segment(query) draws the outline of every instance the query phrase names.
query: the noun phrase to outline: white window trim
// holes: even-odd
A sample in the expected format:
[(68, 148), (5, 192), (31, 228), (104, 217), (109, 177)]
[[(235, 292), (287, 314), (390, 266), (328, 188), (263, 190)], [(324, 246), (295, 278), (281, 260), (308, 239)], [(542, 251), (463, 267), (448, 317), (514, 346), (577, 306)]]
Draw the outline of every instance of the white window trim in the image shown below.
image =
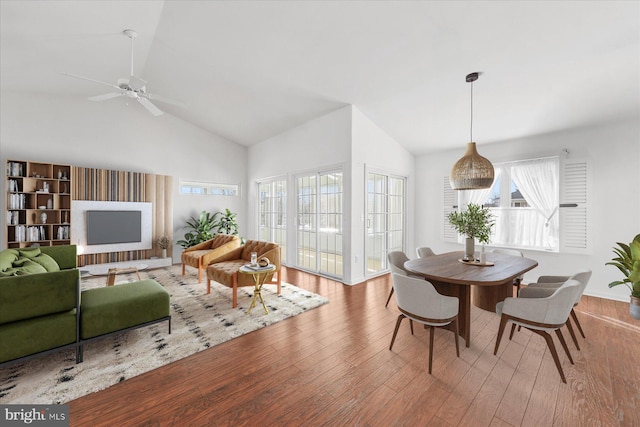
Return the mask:
[[(214, 196), (223, 196), (227, 197), (232, 196), (240, 196), (240, 184), (229, 184), (213, 183), (190, 180), (183, 180), (181, 179), (179, 183), (179, 193), (186, 195), (205, 196), (203, 195)], [(182, 192), (183, 187), (189, 187), (202, 189), (203, 193)]]

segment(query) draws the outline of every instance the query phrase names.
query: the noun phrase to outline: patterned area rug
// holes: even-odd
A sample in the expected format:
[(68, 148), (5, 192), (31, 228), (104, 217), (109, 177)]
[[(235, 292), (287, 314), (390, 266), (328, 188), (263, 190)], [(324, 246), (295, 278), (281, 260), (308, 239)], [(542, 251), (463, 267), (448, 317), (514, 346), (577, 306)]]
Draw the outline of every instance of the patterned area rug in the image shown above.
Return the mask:
[[(89, 343), (84, 346), (84, 362), (75, 364), (75, 350), (67, 350), (40, 357), (27, 362), (0, 369), (0, 403), (43, 404), (64, 403), (90, 393), (99, 391), (117, 383), (250, 332), (267, 326), (327, 303), (327, 298), (282, 282), (282, 294), (277, 296), (275, 285), (266, 285), (261, 292), (270, 314), (265, 314), (262, 306), (258, 305), (247, 313), (253, 294), (253, 287), (243, 287), (238, 290), (238, 308), (231, 309), (231, 289), (213, 282), (211, 292), (207, 296), (205, 279), (200, 285), (193, 271), (188, 271), (185, 276), (181, 276), (180, 265), (163, 268), (140, 272), (141, 279), (152, 278), (165, 287), (171, 296), (172, 333), (168, 335), (168, 326), (166, 322), (118, 334)], [(81, 285), (82, 289), (105, 286), (106, 276), (82, 279)], [(137, 281), (136, 274), (118, 275), (115, 283)]]

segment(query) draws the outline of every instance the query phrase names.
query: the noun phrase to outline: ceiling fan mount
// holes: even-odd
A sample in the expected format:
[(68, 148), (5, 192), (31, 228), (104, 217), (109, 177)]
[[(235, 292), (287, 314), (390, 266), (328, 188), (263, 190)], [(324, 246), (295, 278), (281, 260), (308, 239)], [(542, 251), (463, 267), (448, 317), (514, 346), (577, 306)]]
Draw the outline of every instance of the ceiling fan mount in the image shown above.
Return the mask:
[(131, 29), (126, 29), (121, 32), (131, 40), (131, 49), (130, 78), (117, 78), (117, 85), (69, 73), (62, 73), (62, 74), (73, 77), (112, 87), (120, 92), (112, 92), (87, 98), (93, 101), (102, 101), (122, 96), (135, 99), (154, 116), (162, 115), (163, 111), (153, 104), (150, 100), (158, 101), (183, 107), (186, 106), (181, 102), (172, 100), (159, 95), (152, 94), (146, 92), (146, 87), (147, 81), (135, 76), (134, 71), (134, 39), (138, 36), (137, 32)]

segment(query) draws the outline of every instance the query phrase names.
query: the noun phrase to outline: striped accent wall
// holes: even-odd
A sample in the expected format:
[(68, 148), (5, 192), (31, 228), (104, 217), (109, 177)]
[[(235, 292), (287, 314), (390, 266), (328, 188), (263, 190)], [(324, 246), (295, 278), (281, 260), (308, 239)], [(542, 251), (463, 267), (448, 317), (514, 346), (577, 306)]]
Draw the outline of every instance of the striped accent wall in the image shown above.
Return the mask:
[[(152, 202), (152, 237), (154, 241), (161, 236), (165, 236), (173, 240), (172, 214), (173, 210), (172, 199), (172, 188), (173, 178), (170, 176), (111, 170), (77, 167), (73, 167), (73, 186), (72, 196), (73, 200), (136, 202)], [(150, 250), (140, 250), (95, 254), (78, 255), (78, 265), (84, 265), (144, 259), (154, 256), (161, 256), (161, 248), (154, 247)], [(173, 256), (171, 246), (167, 251), (169, 257)]]

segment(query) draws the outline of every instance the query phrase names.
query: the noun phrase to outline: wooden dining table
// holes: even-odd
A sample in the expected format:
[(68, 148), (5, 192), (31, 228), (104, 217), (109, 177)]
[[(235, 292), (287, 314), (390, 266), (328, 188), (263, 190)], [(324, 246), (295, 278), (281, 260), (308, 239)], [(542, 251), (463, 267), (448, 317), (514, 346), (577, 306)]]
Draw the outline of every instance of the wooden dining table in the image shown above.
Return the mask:
[(466, 347), (470, 347), (470, 326), (471, 302), (478, 307), (495, 313), (496, 304), (509, 296), (513, 296), (513, 280), (537, 266), (537, 261), (527, 258), (495, 253), (486, 253), (487, 265), (479, 265), (461, 261), (464, 256), (464, 251), (446, 253), (410, 260), (404, 263), (405, 269), (415, 275), (421, 276), (433, 284), (437, 291), (443, 295), (454, 296), (459, 299), (458, 327), (460, 336), (465, 340)]

